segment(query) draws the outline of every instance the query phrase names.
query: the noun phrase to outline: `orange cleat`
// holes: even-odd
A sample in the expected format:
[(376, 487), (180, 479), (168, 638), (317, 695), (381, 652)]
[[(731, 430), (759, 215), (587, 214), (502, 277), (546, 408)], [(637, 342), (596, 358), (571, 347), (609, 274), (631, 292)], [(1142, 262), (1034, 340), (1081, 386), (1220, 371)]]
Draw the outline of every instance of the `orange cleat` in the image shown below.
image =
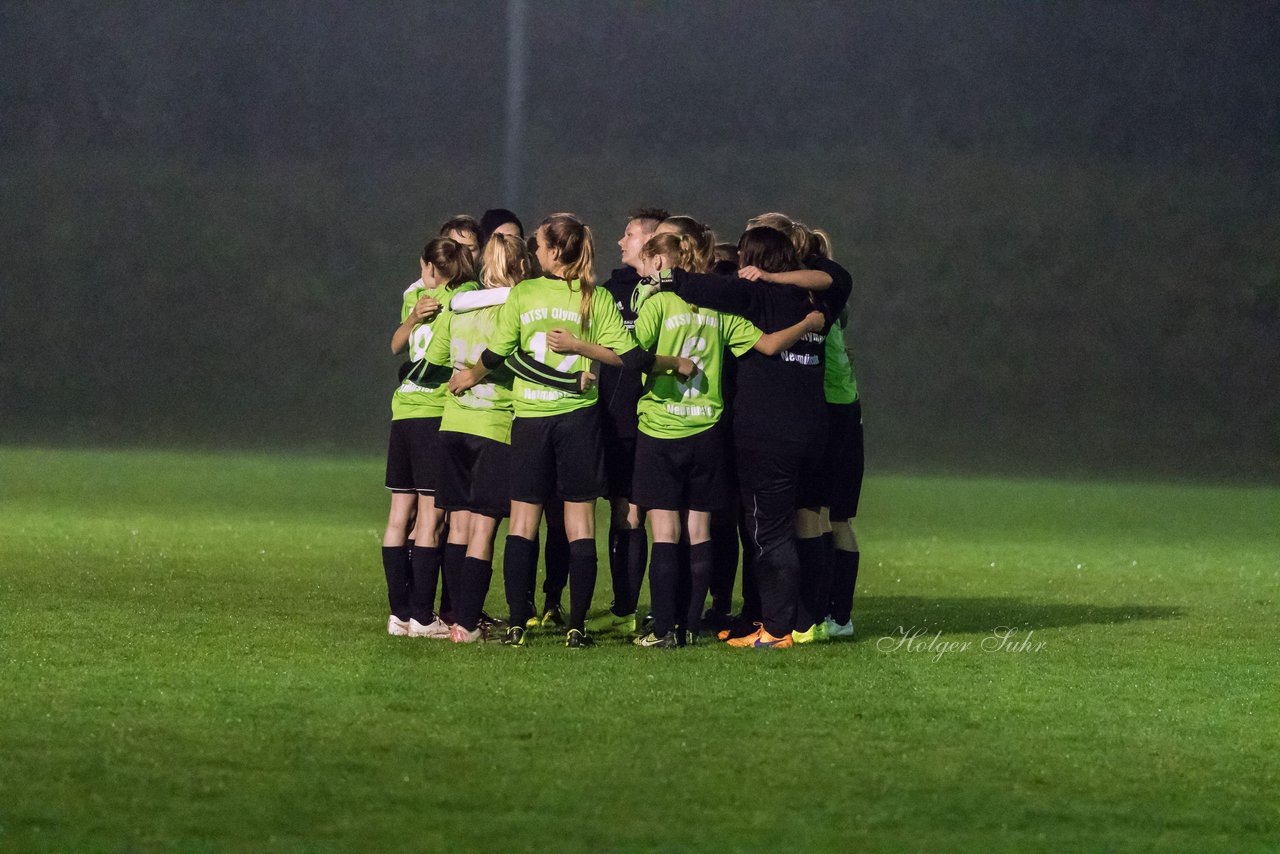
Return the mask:
[(753, 633), (744, 637), (727, 640), (729, 646), (737, 648), (790, 648), (793, 644), (792, 635), (789, 633), (781, 637), (775, 637), (770, 634), (762, 626)]

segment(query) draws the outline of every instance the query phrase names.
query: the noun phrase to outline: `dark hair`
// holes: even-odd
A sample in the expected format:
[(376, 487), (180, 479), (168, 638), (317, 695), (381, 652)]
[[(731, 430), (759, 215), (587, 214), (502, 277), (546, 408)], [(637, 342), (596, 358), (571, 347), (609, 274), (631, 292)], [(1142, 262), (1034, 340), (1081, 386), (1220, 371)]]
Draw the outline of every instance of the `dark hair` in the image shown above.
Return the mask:
[(540, 277), (544, 274), (537, 256), (537, 238), (536, 233), (527, 236), (524, 241), (528, 255), (530, 268), (530, 276), (535, 278)]
[(475, 237), (479, 249), (481, 231), (480, 224), (474, 217), (464, 214), (459, 214), (448, 219), (441, 227), (439, 233), (439, 237), (449, 237), (451, 231), (469, 233)]
[(772, 227), (757, 226), (747, 229), (740, 238), (738, 245), (738, 267), (754, 266), (766, 272), (775, 273), (792, 271), (800, 268), (800, 263), (794, 246), (785, 234)]
[(524, 237), (524, 229), (521, 221), (512, 211), (505, 209), (489, 209), (484, 212), (479, 221), (480, 244), (483, 247), (498, 228), (507, 223), (513, 223), (518, 227), (520, 237)]
[(655, 226), (668, 218), (670, 214), (667, 210), (655, 207), (644, 207), (633, 210), (628, 217), (628, 222), (635, 220), (653, 220)]
[(423, 250), (422, 261), (434, 266), (438, 275), (445, 279), (444, 284), (449, 290), (475, 278), (475, 265), (471, 253), (460, 244), (448, 237), (439, 237), (428, 242)]
[(714, 246), (713, 261), (710, 272), (719, 275), (732, 275), (738, 270), (738, 249), (736, 245), (728, 243), (719, 243)]

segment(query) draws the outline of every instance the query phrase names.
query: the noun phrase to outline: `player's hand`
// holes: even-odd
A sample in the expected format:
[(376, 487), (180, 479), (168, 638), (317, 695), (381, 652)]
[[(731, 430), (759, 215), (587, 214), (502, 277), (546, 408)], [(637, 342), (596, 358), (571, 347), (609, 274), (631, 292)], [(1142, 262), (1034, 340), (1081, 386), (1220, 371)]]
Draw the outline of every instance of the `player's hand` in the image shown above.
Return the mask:
[(439, 312), (441, 308), (441, 303), (432, 297), (428, 296), (422, 296), (415, 304), (412, 310), (412, 314), (416, 321), (420, 323), (431, 322)]
[(696, 363), (690, 359), (685, 357), (679, 357), (677, 360), (677, 366), (673, 372), (685, 381), (689, 380), (698, 370)]
[(596, 374), (588, 371), (585, 371), (580, 374), (580, 391), (584, 393), (595, 385), (597, 378)]
[(459, 395), (478, 384), (480, 378), (475, 368), (464, 369), (466, 370), (455, 371), (450, 378), (448, 384), (448, 388), (451, 394)]
[(738, 278), (750, 281), (758, 281), (772, 282), (772, 274), (768, 273), (753, 265), (749, 265), (739, 269), (737, 273)]
[(821, 311), (812, 311), (806, 315), (804, 322), (808, 332), (820, 332), (826, 325), (826, 317)]
[(554, 352), (562, 354), (568, 353), (573, 354), (578, 352), (579, 340), (571, 333), (563, 329), (557, 328), (550, 331), (547, 335), (547, 345)]

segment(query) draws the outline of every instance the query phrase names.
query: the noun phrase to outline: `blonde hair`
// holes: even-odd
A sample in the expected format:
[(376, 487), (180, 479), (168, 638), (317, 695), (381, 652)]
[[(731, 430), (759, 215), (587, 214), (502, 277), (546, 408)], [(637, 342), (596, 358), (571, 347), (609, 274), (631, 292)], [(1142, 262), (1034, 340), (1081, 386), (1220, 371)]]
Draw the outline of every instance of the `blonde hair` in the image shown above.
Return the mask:
[(512, 287), (524, 279), (530, 278), (531, 268), (528, 251), (524, 239), (495, 232), (486, 243), (482, 255), (481, 284), (486, 288)]
[(786, 235), (802, 260), (817, 255), (828, 259), (832, 259), (832, 245), (829, 235), (821, 229), (811, 229), (802, 222), (795, 221), (786, 215), (779, 212), (769, 212), (755, 216), (748, 221), (747, 228), (760, 227), (772, 228)]
[(589, 326), (591, 302), (595, 287), (594, 278), (594, 243), (591, 230), (573, 213), (557, 213), (549, 216), (541, 223), (540, 229), (545, 236), (547, 248), (555, 252), (557, 260), (562, 266), (563, 277), (571, 290), (576, 279), (581, 292), (580, 313), (580, 328), (585, 332)]
[(651, 237), (643, 246), (641, 250), (641, 258), (648, 258), (661, 256), (666, 260), (669, 266), (683, 268), (687, 270), (697, 271), (696, 265), (697, 261), (694, 241), (689, 237), (683, 234), (662, 233)]
[(670, 226), (676, 229), (680, 235), (689, 239), (693, 257), (686, 268), (694, 272), (708, 272), (713, 264), (716, 239), (714, 232), (706, 225), (687, 215), (675, 215), (667, 218), (660, 224)]

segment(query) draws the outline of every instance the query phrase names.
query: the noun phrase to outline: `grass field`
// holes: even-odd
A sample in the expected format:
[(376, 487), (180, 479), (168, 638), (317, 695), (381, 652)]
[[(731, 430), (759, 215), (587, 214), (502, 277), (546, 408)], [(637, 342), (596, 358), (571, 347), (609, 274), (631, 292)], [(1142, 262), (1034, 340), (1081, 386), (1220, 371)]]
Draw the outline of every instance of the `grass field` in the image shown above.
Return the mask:
[[(616, 642), (573, 653), (549, 639), (523, 650), (388, 637), (378, 549), (386, 505), (377, 460), (0, 449), (0, 848), (7, 850), (827, 851), (1276, 850), (1280, 847), (1280, 698), (1276, 629), (1280, 587), (1280, 489), (876, 476), (867, 483), (859, 532), (864, 552), (854, 641), (783, 651), (641, 650)], [(1013, 627), (1019, 651), (983, 649), (999, 626)], [(596, 603), (608, 605), (607, 570)], [(489, 609), (503, 613), (496, 582)]]

